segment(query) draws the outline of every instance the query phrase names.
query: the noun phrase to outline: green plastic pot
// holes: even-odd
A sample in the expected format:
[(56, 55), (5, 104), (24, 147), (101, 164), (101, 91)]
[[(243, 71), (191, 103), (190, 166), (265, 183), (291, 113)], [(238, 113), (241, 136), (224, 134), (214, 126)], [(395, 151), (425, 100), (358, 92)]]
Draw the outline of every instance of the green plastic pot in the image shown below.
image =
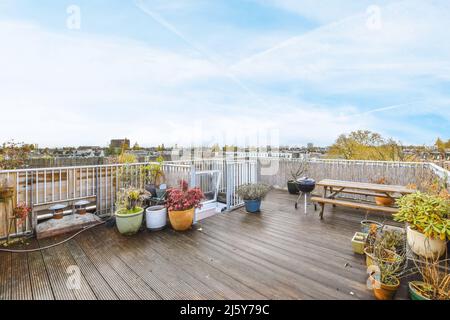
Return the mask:
[(133, 235), (137, 233), (140, 229), (143, 221), (143, 217), (144, 209), (140, 208), (139, 212), (131, 214), (122, 213), (116, 212), (115, 214), (117, 227), (120, 233), (124, 235)]
[(419, 281), (413, 281), (409, 283), (409, 291), (411, 300), (417, 301), (422, 300), (430, 300), (422, 295), (414, 288), (412, 284), (416, 283), (422, 283)]

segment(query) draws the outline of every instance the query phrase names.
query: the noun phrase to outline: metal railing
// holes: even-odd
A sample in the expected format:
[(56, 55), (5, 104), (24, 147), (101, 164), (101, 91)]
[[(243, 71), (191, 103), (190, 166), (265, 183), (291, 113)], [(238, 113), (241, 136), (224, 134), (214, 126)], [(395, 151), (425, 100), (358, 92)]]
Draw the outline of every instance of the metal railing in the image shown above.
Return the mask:
[[(431, 181), (437, 178), (445, 180), (450, 184), (450, 172), (432, 163), (420, 162), (398, 162), (376, 161), (339, 160), (319, 159), (312, 159), (307, 161), (307, 171), (303, 174), (318, 181), (325, 179), (331, 179), (361, 182), (373, 182), (378, 179), (386, 177), (388, 184), (405, 185), (413, 184), (417, 186), (421, 185), (423, 181)], [(260, 181), (275, 187), (285, 189), (287, 181), (291, 179), (291, 170), (303, 160), (295, 159), (290, 159), (258, 158), (259, 170), (258, 177)]]
[[(145, 167), (151, 163), (134, 163), (132, 164), (118, 164), (91, 166), (61, 167), (55, 168), (41, 168), (0, 171), (0, 180), (6, 179), (14, 188), (14, 198), (7, 203), (0, 204), (0, 238), (8, 234), (9, 219), (12, 215), (12, 210), (15, 205), (23, 204), (33, 208), (32, 222), (26, 221), (25, 233), (32, 232), (37, 224), (38, 216), (38, 209), (44, 210), (55, 203), (71, 203), (83, 199), (91, 199), (96, 202), (96, 209), (99, 215), (110, 215), (114, 207), (117, 193), (121, 187), (130, 186), (143, 189), (145, 185)], [(170, 186), (176, 186), (181, 179), (191, 182), (195, 173), (192, 166), (178, 164), (162, 163), (166, 183)], [(18, 230), (17, 224), (14, 229)]]
[[(124, 186), (145, 187), (145, 167), (151, 163), (135, 163), (131, 164), (114, 164), (106, 165), (10, 170), (0, 171), (0, 180), (6, 178), (13, 183), (15, 192), (12, 205), (0, 202), (0, 237), (6, 236), (9, 217), (13, 206), (21, 203), (34, 208), (45, 208), (55, 203), (76, 201), (80, 199), (95, 199), (97, 210), (100, 214), (111, 214), (118, 190)], [(237, 159), (232, 160), (219, 158), (213, 159), (183, 160), (163, 163), (162, 167), (165, 177), (165, 181), (168, 186), (176, 186), (181, 179), (189, 181), (192, 186), (198, 186), (205, 192), (217, 192), (226, 198), (227, 209), (232, 210), (243, 205), (243, 200), (238, 197), (237, 190), (241, 185), (260, 182), (285, 190), (292, 166), (302, 160), (277, 158)], [(386, 177), (390, 184), (406, 185), (411, 184), (418, 184), (425, 179), (449, 179), (450, 172), (432, 163), (331, 160), (325, 159), (311, 159), (308, 163), (308, 171), (304, 174), (318, 181), (322, 179), (333, 179), (364, 182), (370, 182), (373, 178)], [(31, 232), (38, 221), (34, 213), (32, 223), (26, 222), (26, 232)], [(201, 174), (202, 172), (215, 173), (221, 176), (220, 183), (209, 174)]]

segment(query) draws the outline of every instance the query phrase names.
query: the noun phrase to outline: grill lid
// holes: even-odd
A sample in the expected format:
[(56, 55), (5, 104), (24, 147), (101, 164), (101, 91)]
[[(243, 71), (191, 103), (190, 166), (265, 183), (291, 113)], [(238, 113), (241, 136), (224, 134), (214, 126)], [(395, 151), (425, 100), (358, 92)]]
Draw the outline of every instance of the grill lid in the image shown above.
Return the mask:
[(298, 179), (297, 182), (299, 185), (312, 186), (316, 184), (315, 180), (307, 177), (305, 177)]

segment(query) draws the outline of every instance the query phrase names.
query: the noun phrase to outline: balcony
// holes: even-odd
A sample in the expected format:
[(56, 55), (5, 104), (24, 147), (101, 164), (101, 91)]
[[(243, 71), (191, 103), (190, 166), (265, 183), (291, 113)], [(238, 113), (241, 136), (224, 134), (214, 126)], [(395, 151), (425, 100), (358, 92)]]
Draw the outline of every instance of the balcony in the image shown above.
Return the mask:
[[(225, 194), (227, 211), (198, 221), (189, 232), (179, 233), (168, 228), (159, 232), (142, 231), (133, 237), (124, 237), (113, 227), (102, 225), (84, 232), (61, 245), (37, 252), (10, 253), (0, 252), (0, 299), (68, 299), (73, 300), (146, 299), (373, 299), (373, 292), (367, 289), (367, 268), (363, 257), (352, 252), (351, 239), (366, 214), (361, 210), (327, 207), (323, 222), (312, 204), (308, 204), (306, 213), (293, 207), (297, 198), (283, 190), (292, 160), (267, 158), (251, 160), (199, 160), (165, 164), (166, 177), (174, 182), (182, 177), (206, 191), (210, 188), (209, 181), (200, 176), (207, 171), (220, 171), (223, 176), (219, 190)], [(118, 166), (85, 168), (64, 168), (29, 171), (10, 171), (1, 173), (14, 178), (17, 186), (15, 201), (27, 200), (37, 207), (60, 201), (69, 201), (95, 195), (99, 216), (111, 215), (115, 191), (119, 186), (116, 179)], [(334, 161), (311, 161), (308, 174), (318, 180), (326, 178), (366, 182), (373, 176), (382, 174), (399, 184), (415, 183), (421, 178), (445, 177), (446, 172), (431, 164)], [(238, 186), (255, 181), (264, 182), (275, 187), (264, 201), (262, 214), (247, 214), (236, 192)], [(71, 234), (39, 240), (31, 236), (26, 245), (13, 246), (13, 249), (32, 249), (50, 245), (68, 238)], [(371, 219), (396, 224), (390, 217), (380, 213), (371, 213)], [(404, 281), (395, 299), (408, 299), (407, 281)], [(79, 270), (80, 280), (75, 289), (68, 285), (68, 278)], [(139, 168), (131, 174), (136, 184), (140, 184)], [(33, 225), (29, 225), (28, 234), (33, 233)], [(34, 222), (40, 223), (36, 212)]]

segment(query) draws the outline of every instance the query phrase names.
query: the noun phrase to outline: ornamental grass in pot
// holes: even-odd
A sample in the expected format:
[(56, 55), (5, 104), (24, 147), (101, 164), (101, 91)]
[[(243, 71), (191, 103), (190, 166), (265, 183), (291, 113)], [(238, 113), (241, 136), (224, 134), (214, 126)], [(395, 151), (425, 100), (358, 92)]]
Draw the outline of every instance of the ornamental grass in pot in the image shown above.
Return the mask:
[(131, 235), (135, 234), (139, 231), (143, 221), (143, 216), (144, 210), (142, 207), (143, 199), (145, 195), (145, 190), (136, 189), (131, 187), (130, 188), (126, 188), (119, 191), (117, 196), (115, 217), (117, 227), (120, 233), (124, 235)]
[(417, 281), (411, 281), (409, 284), (409, 292), (412, 300), (450, 300), (450, 272), (448, 255), (446, 250), (445, 259), (441, 260), (435, 257), (430, 258), (422, 257), (419, 259), (413, 259), (415, 267), (412, 269), (412, 273), (421, 275)]
[(169, 220), (173, 229), (177, 231), (185, 231), (191, 228), (194, 221), (195, 210), (202, 207), (201, 201), (205, 198), (203, 193), (200, 188), (189, 188), (187, 181), (180, 181), (180, 188), (172, 188), (167, 191), (167, 200), (166, 205), (169, 215)]
[(247, 212), (251, 213), (255, 213), (260, 212), (261, 204), (262, 201), (266, 196), (270, 190), (270, 187), (264, 184), (248, 184), (238, 187), (237, 193), (244, 201)]
[(393, 215), (396, 221), (407, 223), (407, 240), (409, 245), (414, 253), (422, 257), (431, 258), (439, 258), (445, 253), (447, 244), (446, 243), (450, 238), (450, 200), (444, 198), (439, 196), (418, 192), (403, 197), (398, 200), (399, 212)]
[(402, 231), (386, 230), (379, 231), (372, 227), (367, 238), (367, 244), (364, 252), (366, 255), (366, 263), (368, 267), (382, 263), (385, 264), (396, 264), (402, 262), (406, 262), (401, 258), (405, 256), (406, 248), (406, 244), (405, 233)]
[(377, 300), (391, 300), (395, 295), (400, 285), (400, 277), (406, 268), (406, 256), (405, 243), (406, 241), (404, 232), (393, 230), (384, 230), (381, 234), (377, 232), (375, 241), (365, 249), (368, 263), (367, 264), (370, 272), (369, 283), (369, 288), (373, 290), (374, 295)]

